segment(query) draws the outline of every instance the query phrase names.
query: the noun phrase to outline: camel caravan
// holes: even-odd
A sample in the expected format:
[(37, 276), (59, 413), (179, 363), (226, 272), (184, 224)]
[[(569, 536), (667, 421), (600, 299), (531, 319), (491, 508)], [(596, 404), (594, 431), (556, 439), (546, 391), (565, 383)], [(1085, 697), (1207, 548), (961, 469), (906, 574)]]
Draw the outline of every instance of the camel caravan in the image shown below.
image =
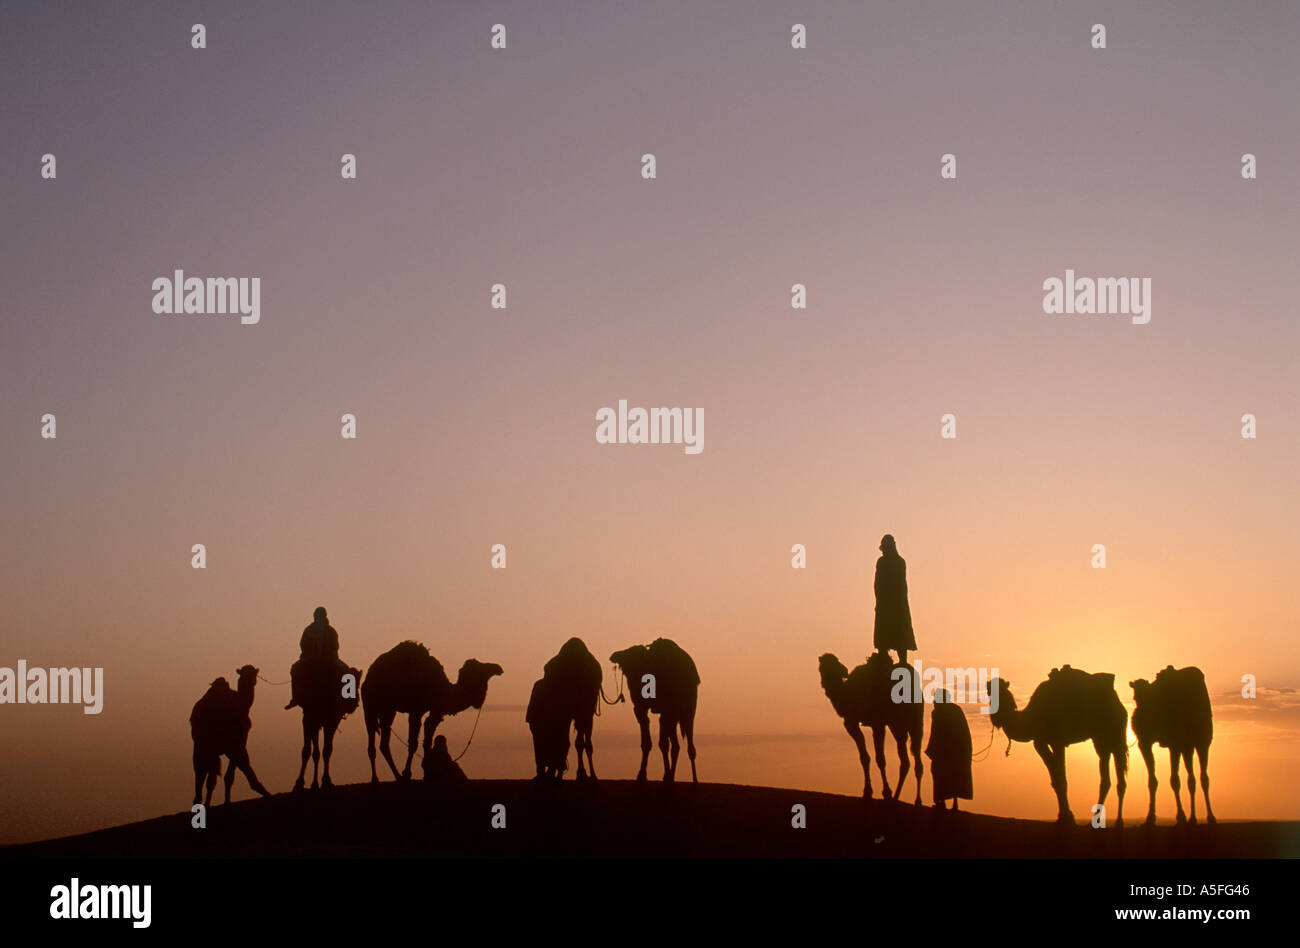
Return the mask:
[[(1123, 825), (1130, 724), (1148, 772), (1149, 805), (1146, 824), (1155, 823), (1157, 782), (1152, 745), (1168, 748), (1178, 824), (1197, 821), (1192, 755), (1198, 756), (1206, 821), (1215, 822), (1209, 799), (1208, 754), (1213, 732), (1211, 705), (1203, 673), (1195, 667), (1163, 669), (1153, 680), (1130, 681), (1136, 705), (1131, 722), (1110, 673), (1089, 673), (1066, 665), (1052, 669), (1021, 709), (1008, 681), (995, 676), (984, 684), (990, 724), (1011, 742), (1031, 743), (1044, 764), (1057, 802), (1058, 822), (1071, 823), (1064, 752), (1072, 744), (1090, 741), (1099, 759), (1098, 804), (1103, 811), (1114, 779), (1118, 801), (1114, 825)], [(303, 746), (294, 791), (304, 791), (307, 760), (313, 760), (312, 790), (332, 787), (329, 770), (335, 734), (345, 716), (362, 708), (372, 783), (379, 783), (376, 746), (397, 781), (410, 781), (418, 742), (426, 782), (466, 780), (436, 729), (449, 716), (484, 707), (491, 679), (503, 674), (502, 665), (465, 659), (454, 682), (424, 645), (407, 640), (378, 656), (364, 673), (338, 659), (339, 640), (321, 606), (300, 639), (300, 656), (291, 669), (292, 698), (285, 709), (302, 708)], [(957, 810), (960, 800), (973, 800), (972, 739), (965, 713), (946, 690), (933, 693), (929, 740), (925, 744), (925, 699), (918, 670), (906, 660), (916, 645), (908, 601), (905, 565), (892, 536), (883, 537), (876, 569), (875, 651), (852, 671), (831, 652), (819, 656), (819, 684), (854, 744), (863, 773), (863, 798), (873, 797), (871, 757), (862, 728), (870, 728), (884, 799), (901, 799), (909, 775), (915, 780), (914, 805), (922, 802), (923, 756), (929, 759), (935, 808)], [(640, 733), (641, 761), (635, 780), (646, 781), (652, 743), (650, 714), (659, 716), (658, 742), (666, 784), (675, 782), (681, 746), (685, 742), (693, 783), (698, 783), (694, 729), (700, 677), (692, 657), (667, 637), (615, 651), (608, 657), (617, 679), (614, 700), (605, 695), (601, 663), (576, 636), (564, 643), (532, 687), (524, 718), (532, 737), (536, 782), (560, 781), (567, 771), (571, 734), (578, 781), (596, 781), (593, 730), (602, 706), (630, 701)], [(251, 768), (247, 746), (257, 668), (247, 664), (237, 671), (237, 688), (218, 677), (195, 705), (190, 720), (194, 746), (195, 804), (209, 805), (224, 755), (226, 803), (236, 770), (243, 771), (254, 791), (270, 796)], [(406, 758), (400, 771), (390, 749), (393, 725), (399, 712), (407, 716)], [(886, 737), (892, 737), (900, 763), (892, 788), (886, 762)], [(1180, 759), (1187, 773), (1190, 820), (1181, 800)]]
[[(504, 673), (500, 665), (467, 658), (453, 683), (438, 660), (420, 642), (404, 641), (376, 658), (364, 674), (338, 659), (339, 640), (324, 608), (319, 606), (300, 640), (300, 657), (291, 668), (292, 697), (285, 709), (301, 708), (303, 733), (300, 769), (293, 790), (304, 791), (307, 760), (313, 760), (312, 790), (332, 787), (329, 771), (335, 735), (343, 718), (362, 707), (372, 783), (379, 783), (376, 745), (397, 781), (409, 781), (418, 745), (427, 781), (465, 779), (436, 730), (446, 718), (470, 708), (482, 711), (491, 679)], [(612, 701), (603, 693), (601, 665), (580, 638), (571, 638), (544, 667), (543, 678), (534, 684), (524, 719), (532, 732), (538, 780), (558, 780), (566, 772), (572, 727), (578, 762), (577, 780), (596, 780), (592, 732), (601, 704), (623, 703), (622, 678), (637, 682), (631, 701), (641, 732), (642, 760), (636, 780), (645, 781), (651, 744), (649, 714), (659, 714), (665, 782), (673, 782), (680, 749), (678, 734), (686, 741), (693, 782), (697, 782), (694, 722), (700, 679), (692, 658), (672, 640), (662, 638), (613, 653), (610, 659), (619, 676), (619, 694)], [(224, 802), (228, 802), (235, 772), (242, 770), (255, 792), (271, 796), (252, 770), (247, 748), (254, 689), (260, 670), (248, 664), (237, 671), (238, 688), (232, 690), (225, 678), (217, 678), (194, 707), (190, 719), (194, 748), (195, 804), (209, 805), (224, 755), (227, 759)], [(406, 759), (400, 771), (389, 746), (397, 714), (407, 715)]]
[[(872, 798), (871, 758), (861, 728), (870, 728), (885, 799), (895, 799), (885, 766), (886, 735), (892, 736), (900, 761), (896, 789), (900, 796), (910, 771), (915, 773), (915, 803), (920, 805), (923, 768), (921, 756), (925, 704), (916, 669), (906, 663), (907, 652), (916, 648), (907, 595), (906, 568), (892, 536), (883, 537), (875, 578), (876, 608), (873, 655), (851, 671), (834, 655), (826, 652), (819, 658), (820, 685), (855, 745), (864, 776), (863, 798)], [(1065, 753), (1069, 745), (1091, 740), (1099, 759), (1098, 803), (1103, 809), (1110, 790), (1113, 765), (1118, 802), (1114, 825), (1122, 826), (1128, 755), (1129, 716), (1116, 691), (1112, 673), (1086, 673), (1067, 664), (1052, 670), (1033, 692), (1024, 708), (1020, 710), (1008, 682), (996, 677), (987, 683), (991, 724), (1011, 741), (1031, 743), (1046, 767), (1057, 802), (1059, 823), (1075, 822), (1068, 804)], [(1192, 824), (1196, 822), (1193, 750), (1199, 759), (1207, 822), (1216, 822), (1209, 801), (1208, 755), (1213, 729), (1209, 695), (1201, 669), (1167, 667), (1151, 682), (1141, 679), (1130, 682), (1136, 705), (1130, 724), (1148, 771), (1149, 807), (1145, 823), (1155, 824), (1156, 779), (1152, 743), (1168, 748), (1178, 824), (1189, 822), (1181, 801), (1178, 761), (1183, 761), (1187, 774)], [(957, 810), (959, 799), (973, 799), (971, 736), (964, 713), (944, 690), (934, 693), (930, 740), (924, 752), (931, 759), (935, 808)]]

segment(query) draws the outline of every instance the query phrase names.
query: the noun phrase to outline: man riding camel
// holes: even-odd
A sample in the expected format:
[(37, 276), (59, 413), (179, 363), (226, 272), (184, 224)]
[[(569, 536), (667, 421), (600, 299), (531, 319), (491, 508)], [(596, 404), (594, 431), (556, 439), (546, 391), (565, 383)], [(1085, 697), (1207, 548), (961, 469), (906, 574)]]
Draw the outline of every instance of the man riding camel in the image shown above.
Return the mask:
[(325, 607), (321, 606), (314, 610), (312, 623), (304, 629), (300, 641), (300, 657), (291, 668), (291, 685), (292, 697), (285, 710), (302, 705), (306, 677), (312, 672), (338, 669), (341, 675), (348, 667), (338, 658), (339, 642), (337, 631), (329, 624)]

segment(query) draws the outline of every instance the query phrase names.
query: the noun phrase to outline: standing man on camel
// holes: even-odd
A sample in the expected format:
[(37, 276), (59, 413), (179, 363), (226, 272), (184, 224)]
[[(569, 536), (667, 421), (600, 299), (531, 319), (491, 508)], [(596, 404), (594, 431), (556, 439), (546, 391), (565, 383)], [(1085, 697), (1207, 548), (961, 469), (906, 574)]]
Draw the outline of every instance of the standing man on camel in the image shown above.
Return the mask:
[(874, 633), (874, 647), (881, 652), (898, 651), (898, 664), (906, 664), (908, 650), (916, 648), (908, 600), (905, 560), (898, 553), (893, 535), (886, 534), (880, 544), (881, 555), (877, 562), (874, 583), (876, 602)]

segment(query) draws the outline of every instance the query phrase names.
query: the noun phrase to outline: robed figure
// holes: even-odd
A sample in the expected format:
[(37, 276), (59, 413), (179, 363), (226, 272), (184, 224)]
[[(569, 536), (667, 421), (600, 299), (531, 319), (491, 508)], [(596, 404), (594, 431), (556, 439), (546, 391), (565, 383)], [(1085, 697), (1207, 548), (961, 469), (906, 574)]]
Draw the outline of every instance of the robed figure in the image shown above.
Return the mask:
[(881, 651), (894, 650), (898, 652), (900, 664), (906, 664), (907, 651), (916, 648), (909, 608), (905, 561), (898, 553), (893, 535), (885, 535), (880, 543), (881, 557), (877, 560), (874, 584), (876, 603), (874, 634), (874, 647)]
[(940, 688), (935, 694), (931, 720), (930, 737), (924, 753), (930, 758), (934, 793), (934, 807), (945, 809), (947, 800), (953, 800), (952, 810), (958, 809), (957, 799), (973, 799), (972, 764), (972, 741), (967, 719), (961, 707), (951, 702), (950, 694)]
[(329, 624), (326, 608), (317, 606), (313, 614), (313, 622), (305, 628), (300, 639), (300, 657), (291, 668), (291, 699), (284, 710), (303, 705), (304, 697), (313, 691), (312, 685), (332, 684), (349, 668), (338, 658), (339, 646), (338, 632)]

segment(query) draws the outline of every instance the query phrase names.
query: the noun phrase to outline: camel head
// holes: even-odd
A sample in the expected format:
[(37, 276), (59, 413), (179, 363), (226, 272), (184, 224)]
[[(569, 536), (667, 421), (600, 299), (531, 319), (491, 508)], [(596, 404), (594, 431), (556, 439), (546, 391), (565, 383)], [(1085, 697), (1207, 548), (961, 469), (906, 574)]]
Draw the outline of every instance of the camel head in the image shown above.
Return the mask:
[(1152, 684), (1148, 681), (1144, 679), (1129, 681), (1129, 685), (1133, 690), (1135, 702), (1139, 707), (1151, 694)]
[(648, 662), (649, 651), (646, 645), (634, 645), (611, 654), (609, 660), (614, 664), (620, 667), (629, 678), (635, 673), (635, 669), (642, 667)]
[(819, 657), (819, 674), (823, 689), (827, 691), (841, 684), (848, 675), (848, 669), (833, 653), (825, 653)]
[(456, 688), (464, 690), (471, 706), (477, 709), (481, 709), (485, 701), (489, 682), (492, 677), (502, 675), (503, 671), (502, 666), (492, 663), (483, 663), (473, 659), (467, 659), (458, 673)]
[(353, 667), (349, 667), (346, 674), (352, 675), (356, 686), (353, 692), (350, 696), (341, 698), (341, 710), (344, 715), (350, 714), (357, 709), (359, 702), (360, 685), (362, 678), (362, 673), (360, 669)]
[[(991, 700), (990, 705), (997, 709), (990, 716), (991, 723), (996, 727), (1003, 727), (1008, 716), (1016, 710), (1016, 703), (1010, 688), (1010, 682), (1001, 678), (994, 678), (987, 683), (986, 688)], [(996, 689), (996, 698), (993, 697)]]
[(250, 664), (246, 664), (237, 670), (237, 676), (240, 687), (246, 684), (252, 686), (255, 682), (259, 674), (260, 670)]

